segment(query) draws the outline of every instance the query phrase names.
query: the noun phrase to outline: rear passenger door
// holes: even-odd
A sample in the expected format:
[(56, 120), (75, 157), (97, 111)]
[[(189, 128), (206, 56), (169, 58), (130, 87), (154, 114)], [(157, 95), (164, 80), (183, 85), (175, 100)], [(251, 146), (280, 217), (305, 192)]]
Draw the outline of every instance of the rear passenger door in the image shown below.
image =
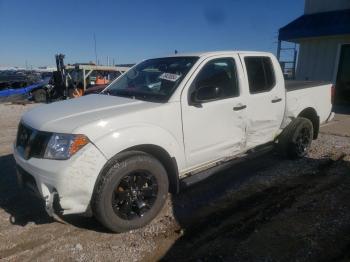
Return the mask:
[(247, 104), (247, 149), (273, 141), (278, 134), (283, 120), (285, 107), (285, 93), (283, 75), (278, 71), (273, 69), (280, 66), (275, 58), (267, 56), (246, 55), (242, 55), (241, 58), (245, 68), (247, 78), (246, 80), (248, 85)]

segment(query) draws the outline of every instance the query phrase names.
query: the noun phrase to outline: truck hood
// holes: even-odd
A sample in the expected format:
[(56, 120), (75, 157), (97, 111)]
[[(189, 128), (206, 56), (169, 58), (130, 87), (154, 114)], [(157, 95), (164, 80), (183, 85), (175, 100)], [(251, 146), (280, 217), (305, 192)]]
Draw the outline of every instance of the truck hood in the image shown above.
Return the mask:
[(35, 129), (43, 131), (62, 133), (74, 133), (74, 130), (80, 127), (95, 121), (102, 120), (112, 116), (114, 117), (152, 108), (160, 106), (161, 104), (114, 96), (100, 95), (91, 94), (93, 95), (84, 96), (79, 98), (62, 101), (36, 107), (26, 113), (22, 117), (22, 121), (29, 126)]

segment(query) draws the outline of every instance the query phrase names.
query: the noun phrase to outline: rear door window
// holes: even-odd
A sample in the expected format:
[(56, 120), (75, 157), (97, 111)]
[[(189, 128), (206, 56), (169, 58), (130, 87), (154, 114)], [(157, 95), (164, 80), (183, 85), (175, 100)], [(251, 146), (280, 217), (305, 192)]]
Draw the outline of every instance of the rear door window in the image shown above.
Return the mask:
[(244, 58), (247, 70), (249, 85), (249, 89), (251, 94), (266, 92), (270, 91), (275, 85), (275, 75), (271, 59), (268, 57), (246, 57)]

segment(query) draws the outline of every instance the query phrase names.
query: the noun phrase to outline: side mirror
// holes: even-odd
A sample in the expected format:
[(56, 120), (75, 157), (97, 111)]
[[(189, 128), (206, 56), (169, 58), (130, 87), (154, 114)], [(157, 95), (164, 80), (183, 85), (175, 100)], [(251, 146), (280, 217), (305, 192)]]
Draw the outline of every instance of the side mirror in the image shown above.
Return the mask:
[(201, 102), (206, 102), (218, 99), (219, 98), (220, 98), (222, 91), (220, 87), (214, 86), (202, 86), (192, 93), (191, 98), (192, 102), (197, 105), (203, 103)]

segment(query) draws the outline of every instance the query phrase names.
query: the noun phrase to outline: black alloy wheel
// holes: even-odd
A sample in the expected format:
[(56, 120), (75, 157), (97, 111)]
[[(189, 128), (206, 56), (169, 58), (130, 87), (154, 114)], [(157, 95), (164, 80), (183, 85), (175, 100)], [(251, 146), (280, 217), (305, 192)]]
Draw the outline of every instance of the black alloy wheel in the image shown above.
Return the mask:
[(291, 122), (283, 131), (278, 138), (278, 142), (277, 147), (278, 151), (283, 155), (291, 159), (297, 159), (306, 156), (308, 151), (311, 146), (314, 134), (314, 130), (312, 122), (308, 119), (302, 117), (298, 117)]
[(93, 215), (106, 227), (115, 232), (123, 232), (142, 227), (151, 222), (159, 213), (162, 209), (168, 196), (169, 188), (168, 174), (160, 161), (153, 156), (144, 152), (138, 151), (127, 151), (117, 155), (108, 162), (104, 168), (95, 186), (91, 204)]
[(128, 174), (124, 176), (116, 187), (112, 196), (112, 206), (114, 211), (120, 218), (128, 220), (132, 220), (138, 217), (143, 217), (145, 213), (149, 211), (153, 206), (157, 197), (158, 191), (158, 186), (156, 178), (151, 173), (146, 170), (139, 170)]
[(305, 154), (309, 148), (312, 140), (312, 137), (310, 129), (306, 127), (303, 127), (299, 132), (297, 135), (295, 142), (296, 151), (297, 155), (303, 156)]

